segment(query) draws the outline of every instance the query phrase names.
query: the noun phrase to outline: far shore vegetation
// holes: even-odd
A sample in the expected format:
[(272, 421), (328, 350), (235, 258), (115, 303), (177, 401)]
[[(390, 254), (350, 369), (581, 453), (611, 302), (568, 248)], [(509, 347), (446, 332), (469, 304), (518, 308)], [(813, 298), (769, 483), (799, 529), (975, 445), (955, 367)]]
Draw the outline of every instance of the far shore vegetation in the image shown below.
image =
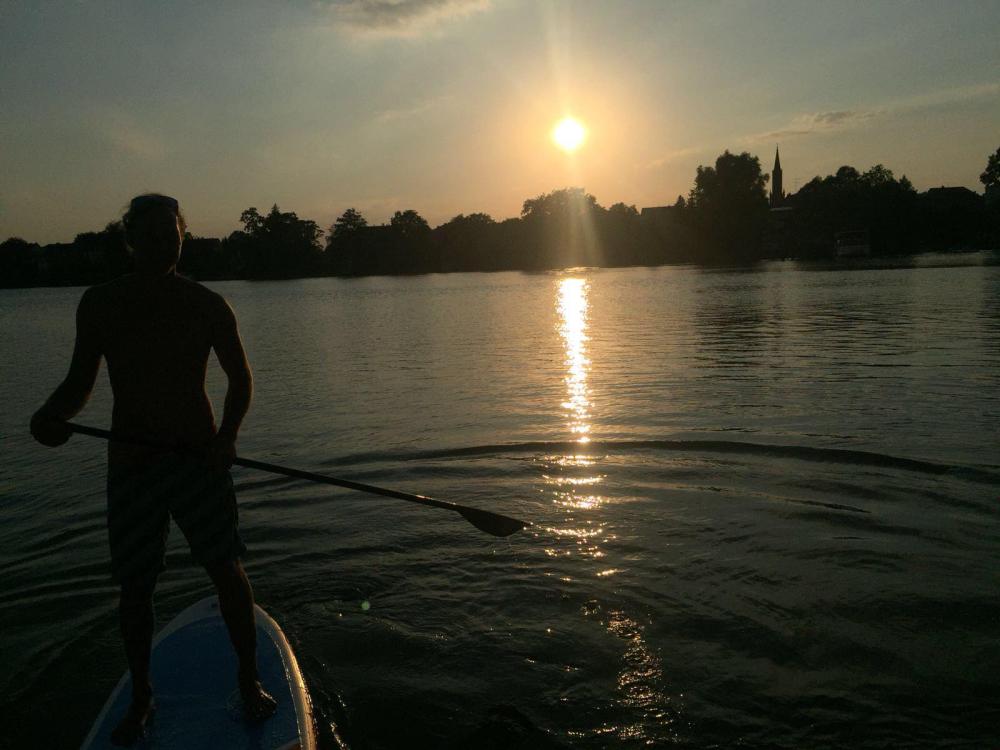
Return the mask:
[[(264, 213), (251, 206), (239, 216), (243, 228), (222, 239), (186, 235), (178, 272), (199, 280), (260, 279), (515, 270), (533, 271), (578, 266), (625, 266), (681, 263), (741, 265), (776, 258), (818, 259), (837, 255), (838, 238), (846, 237), (872, 255), (1000, 248), (1000, 147), (989, 158), (980, 179), (986, 189), (982, 195), (963, 187), (939, 187), (919, 194), (908, 180), (879, 164), (863, 172), (846, 165), (827, 177), (815, 177), (792, 195), (767, 190), (769, 179), (756, 155), (724, 153), (710, 166), (698, 166), (693, 189), (670, 205), (642, 209), (619, 202), (605, 208), (581, 187), (562, 188), (524, 201), (520, 217), (498, 221), (484, 213), (461, 214), (434, 229), (413, 209), (398, 210), (387, 224), (371, 226), (360, 212), (350, 207), (327, 230), (276, 205)], [(72, 242), (41, 245), (13, 236), (0, 244), (0, 288), (95, 284), (129, 271), (131, 260), (118, 220), (100, 231), (81, 233)]]

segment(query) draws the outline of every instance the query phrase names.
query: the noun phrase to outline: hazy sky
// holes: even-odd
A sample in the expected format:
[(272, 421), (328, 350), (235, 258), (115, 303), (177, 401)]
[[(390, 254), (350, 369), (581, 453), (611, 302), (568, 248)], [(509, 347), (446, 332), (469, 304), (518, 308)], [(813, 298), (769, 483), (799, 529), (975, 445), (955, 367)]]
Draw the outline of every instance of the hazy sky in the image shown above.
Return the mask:
[[(356, 207), (373, 223), (383, 222), (397, 209), (414, 208), (435, 226), (459, 213), (486, 211), (498, 219), (519, 215), (522, 200), (564, 186), (581, 185), (605, 206), (620, 201), (641, 206), (669, 204), (690, 190), (697, 164), (710, 164), (723, 149), (755, 153), (769, 172), (776, 144), (780, 144), (786, 191), (846, 163), (864, 169), (880, 161), (920, 189), (943, 184), (982, 189), (977, 177), (1000, 142), (1000, 2), (668, 2), (664, 0), (344, 0), (340, 2), (12, 2), (0, 0), (0, 239), (15, 235), (38, 242), (64, 241), (115, 219), (132, 194), (154, 190), (177, 196), (196, 235), (222, 236), (237, 228), (242, 209), (276, 204), (327, 226), (347, 208)], [(590, 130), (585, 146), (571, 157), (554, 148), (548, 136), (554, 121), (574, 113)]]

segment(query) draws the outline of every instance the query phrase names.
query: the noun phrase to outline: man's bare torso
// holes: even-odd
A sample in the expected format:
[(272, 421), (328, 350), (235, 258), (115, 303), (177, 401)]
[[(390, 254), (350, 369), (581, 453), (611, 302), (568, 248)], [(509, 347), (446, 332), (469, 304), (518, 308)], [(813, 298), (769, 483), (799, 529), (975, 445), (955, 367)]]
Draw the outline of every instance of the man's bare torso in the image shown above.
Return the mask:
[[(194, 282), (172, 274), (161, 278), (147, 279), (130, 275), (91, 289), (81, 311), (81, 325), (87, 326), (99, 340), (100, 349), (106, 359), (114, 398), (112, 428), (119, 435), (175, 446), (201, 447), (211, 439), (216, 429), (212, 407), (205, 391), (205, 376), (210, 352), (223, 331), (231, 324), (232, 312), (222, 297)], [(109, 452), (111, 466), (145, 462), (155, 453), (112, 442)]]

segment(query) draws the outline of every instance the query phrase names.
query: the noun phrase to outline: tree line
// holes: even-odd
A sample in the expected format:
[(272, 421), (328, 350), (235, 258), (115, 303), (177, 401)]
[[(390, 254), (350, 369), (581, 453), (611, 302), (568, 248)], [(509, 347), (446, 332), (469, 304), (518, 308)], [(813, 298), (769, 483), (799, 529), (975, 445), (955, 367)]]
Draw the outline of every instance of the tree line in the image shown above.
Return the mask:
[[(563, 188), (524, 201), (520, 216), (499, 221), (484, 213), (461, 214), (434, 228), (414, 209), (396, 211), (387, 224), (371, 225), (356, 208), (346, 209), (327, 230), (275, 205), (266, 214), (251, 206), (240, 214), (241, 229), (222, 239), (186, 236), (178, 271), (196, 279), (277, 279), (327, 275), (346, 276), (468, 271), (537, 270), (577, 266), (619, 266), (682, 263), (742, 264), (769, 258), (815, 258), (833, 255), (836, 234), (853, 229), (865, 232), (873, 254), (1000, 247), (1000, 147), (989, 158), (980, 179), (986, 189), (983, 196), (965, 188), (935, 188), (919, 194), (904, 175), (898, 179), (881, 164), (862, 172), (847, 165), (824, 177), (815, 177), (773, 209), (767, 199), (768, 179), (755, 155), (722, 153), (711, 166), (698, 166), (692, 190), (671, 205), (638, 211), (634, 205), (616, 203), (606, 208), (581, 187)], [(0, 244), (0, 287), (95, 284), (129, 271), (131, 262), (120, 223), (115, 220), (100, 231), (80, 234), (71, 242), (41, 246), (13, 236)]]

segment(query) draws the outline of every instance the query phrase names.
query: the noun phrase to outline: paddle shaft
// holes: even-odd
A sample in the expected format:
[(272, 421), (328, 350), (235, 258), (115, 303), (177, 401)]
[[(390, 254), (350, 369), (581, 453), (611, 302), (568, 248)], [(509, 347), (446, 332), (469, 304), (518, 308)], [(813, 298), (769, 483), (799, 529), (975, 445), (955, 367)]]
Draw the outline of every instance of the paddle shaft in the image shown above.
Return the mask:
[[(457, 512), (482, 530), (502, 536), (506, 536), (471, 520), (470, 514), (489, 525), (492, 518), (503, 528), (509, 528), (513, 523), (523, 529), (528, 523), (490, 512), (424, 496), (366, 484), (241, 457), (236, 457), (233, 463), (240, 466), (300, 479), (326, 484), (449, 510)], [(161, 449), (163, 445), (136, 439), (120, 439), (108, 430), (67, 422), (66, 426), (73, 432), (116, 442), (121, 442)]]

